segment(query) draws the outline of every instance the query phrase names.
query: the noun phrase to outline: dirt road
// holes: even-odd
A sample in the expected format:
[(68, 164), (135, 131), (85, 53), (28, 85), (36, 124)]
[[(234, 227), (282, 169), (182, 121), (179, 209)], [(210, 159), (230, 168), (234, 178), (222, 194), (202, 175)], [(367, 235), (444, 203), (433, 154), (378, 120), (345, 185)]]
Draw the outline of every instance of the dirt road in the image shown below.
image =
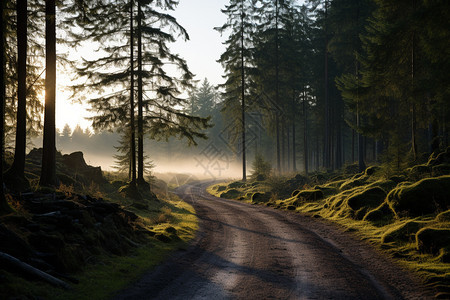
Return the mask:
[(183, 198), (194, 206), (200, 220), (200, 228), (196, 238), (187, 250), (178, 252), (162, 265), (145, 275), (141, 280), (120, 293), (115, 299), (426, 299), (430, 297), (415, 279), (388, 259), (375, 251), (370, 246), (330, 224), (302, 215), (260, 206), (255, 206), (214, 197), (206, 193), (205, 188), (210, 183), (199, 183), (180, 187), (176, 192)]

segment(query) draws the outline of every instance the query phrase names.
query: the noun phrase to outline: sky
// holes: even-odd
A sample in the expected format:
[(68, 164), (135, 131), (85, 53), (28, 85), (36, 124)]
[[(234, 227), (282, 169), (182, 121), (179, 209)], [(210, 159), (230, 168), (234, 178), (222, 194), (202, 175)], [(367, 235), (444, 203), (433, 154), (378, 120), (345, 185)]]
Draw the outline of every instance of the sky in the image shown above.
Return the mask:
[[(222, 76), (224, 71), (221, 66), (217, 61), (225, 48), (222, 42), (225, 38), (213, 28), (222, 26), (226, 20), (226, 16), (220, 11), (228, 2), (228, 0), (181, 0), (175, 11), (169, 13), (177, 19), (177, 22), (187, 30), (190, 38), (187, 42), (180, 38), (170, 46), (173, 53), (177, 53), (186, 60), (191, 71), (196, 75), (195, 79), (201, 81), (206, 77), (210, 83), (215, 85), (223, 82)], [(61, 130), (66, 123), (73, 129), (78, 123), (83, 129), (90, 126), (90, 121), (84, 119), (89, 113), (86, 106), (81, 104), (73, 104), (67, 99), (71, 93), (63, 90), (63, 86), (67, 83), (67, 79), (61, 74), (58, 83), (59, 87), (57, 95), (56, 112), (56, 127)]]

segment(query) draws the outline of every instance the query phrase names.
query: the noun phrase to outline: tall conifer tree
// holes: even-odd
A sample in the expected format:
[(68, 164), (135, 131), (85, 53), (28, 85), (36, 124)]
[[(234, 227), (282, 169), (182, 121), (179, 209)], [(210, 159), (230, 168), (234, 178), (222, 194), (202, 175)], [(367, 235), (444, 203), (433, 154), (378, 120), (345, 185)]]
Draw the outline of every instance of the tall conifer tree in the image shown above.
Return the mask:
[(226, 23), (221, 27), (215, 28), (221, 33), (231, 30), (230, 34), (225, 42), (226, 47), (225, 51), (218, 60), (225, 69), (225, 74), (226, 82), (221, 85), (225, 90), (222, 95), (225, 103), (225, 112), (234, 116), (238, 115), (241, 117), (235, 119), (236, 123), (233, 130), (240, 133), (241, 138), (242, 170), (242, 180), (246, 181), (246, 127), (245, 123), (246, 107), (245, 99), (248, 94), (249, 86), (248, 79), (251, 66), (251, 46), (252, 48), (251, 36), (253, 28), (251, 17), (252, 9), (252, 5), (251, 1), (245, 0), (231, 0), (229, 4), (221, 11), (228, 17)]
[(40, 185), (47, 186), (54, 186), (57, 184), (56, 171), (56, 138), (55, 115), (56, 93), (56, 4), (55, 0), (46, 0), (46, 12), (45, 16), (46, 20), (45, 30), (46, 52), (46, 67), (45, 90), (45, 105), (43, 146), (42, 167), (40, 181)]
[(26, 189), (29, 184), (24, 174), (26, 149), (26, 121), (27, 117), (26, 106), (27, 88), (26, 83), (27, 71), (26, 73), (27, 59), (27, 0), (18, 0), (16, 4), (17, 8), (17, 48), (18, 52), (17, 57), (18, 61), (17, 74), (18, 81), (17, 92), (18, 103), (17, 107), (16, 130), (16, 135), (14, 161), (11, 167), (6, 174), (6, 176), (14, 186), (15, 189)]

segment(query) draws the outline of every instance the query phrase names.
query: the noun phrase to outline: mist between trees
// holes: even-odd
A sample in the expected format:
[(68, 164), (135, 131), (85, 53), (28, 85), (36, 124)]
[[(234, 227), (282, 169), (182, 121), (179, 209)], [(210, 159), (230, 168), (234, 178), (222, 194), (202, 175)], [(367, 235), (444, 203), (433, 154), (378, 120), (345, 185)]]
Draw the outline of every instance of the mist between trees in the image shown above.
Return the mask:
[[(345, 164), (357, 162), (361, 171), (367, 163), (386, 162), (396, 169), (400, 169), (448, 145), (448, 127), (450, 118), (449, 87), (449, 1), (327, 0), (309, 0), (304, 6), (293, 0), (231, 0), (222, 11), (227, 17), (226, 23), (214, 29), (226, 37), (225, 50), (218, 60), (225, 70), (224, 83), (214, 88), (206, 80), (196, 86), (186, 61), (170, 51), (170, 43), (176, 39), (188, 39), (188, 33), (170, 14), (178, 2), (171, 0), (153, 2), (152, 1), (97, 1), (46, 3), (47, 10), (37, 1), (3, 1), (4, 61), (2, 65), (6, 80), (4, 86), (6, 142), (16, 129), (14, 171), (23, 177), (24, 137), (40, 132), (42, 105), (37, 99), (45, 87), (47, 96), (53, 82), (44, 82), (41, 76), (45, 69), (47, 79), (57, 59), (47, 60), (44, 68), (43, 57), (49, 58), (55, 55), (53, 47), (44, 49), (44, 43), (62, 43), (74, 52), (84, 43), (101, 49), (97, 57), (70, 61), (67, 56), (58, 56), (58, 62), (71, 70), (74, 77), (73, 100), (84, 101), (90, 105), (94, 115), (91, 119), (95, 134), (62, 132), (56, 139), (56, 148), (60, 147), (63, 151), (82, 150), (83, 145), (97, 145), (91, 152), (109, 155), (116, 146), (116, 162), (129, 171), (132, 184), (143, 179), (146, 161), (156, 161), (161, 157), (188, 159), (207, 176), (221, 176), (234, 163), (241, 163), (244, 180), (248, 171), (246, 166), (258, 153), (271, 163), (276, 173), (339, 169)], [(50, 124), (44, 130), (45, 147), (54, 149), (54, 110), (54, 98), (46, 100)], [(56, 26), (60, 39), (56, 39), (56, 33), (39, 31), (56, 6), (56, 24), (46, 22), (46, 27)], [(166, 71), (169, 64), (179, 71), (173, 73)], [(51, 175), (46, 175), (46, 184), (55, 181)], [(181, 94), (188, 90), (192, 91), (186, 100)], [(163, 142), (146, 142), (144, 156), (144, 138)], [(194, 148), (186, 148), (186, 141), (198, 146)], [(25, 23), (17, 22), (25, 11)], [(116, 135), (105, 134), (106, 130), (116, 131)]]

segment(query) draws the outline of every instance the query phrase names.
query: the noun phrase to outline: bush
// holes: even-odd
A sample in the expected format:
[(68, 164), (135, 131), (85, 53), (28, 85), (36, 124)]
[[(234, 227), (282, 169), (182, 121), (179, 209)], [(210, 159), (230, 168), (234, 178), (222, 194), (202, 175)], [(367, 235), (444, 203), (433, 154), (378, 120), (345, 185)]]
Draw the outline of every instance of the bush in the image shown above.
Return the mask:
[(253, 179), (258, 181), (262, 181), (266, 179), (270, 176), (271, 170), (271, 166), (270, 162), (264, 160), (264, 159), (262, 155), (258, 153), (255, 158), (255, 159), (252, 164), (252, 170), (253, 168), (252, 177)]

